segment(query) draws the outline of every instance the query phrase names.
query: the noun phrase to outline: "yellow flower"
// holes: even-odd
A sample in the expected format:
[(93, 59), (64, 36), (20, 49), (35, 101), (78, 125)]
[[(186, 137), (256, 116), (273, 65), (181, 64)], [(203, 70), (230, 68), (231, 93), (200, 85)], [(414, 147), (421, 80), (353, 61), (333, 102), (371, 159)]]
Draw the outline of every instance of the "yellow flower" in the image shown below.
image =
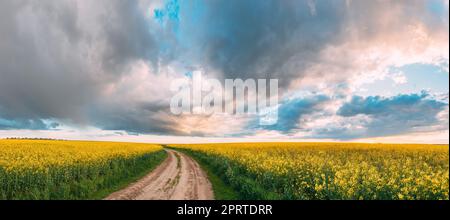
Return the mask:
[[(340, 195), (339, 199), (448, 199), (449, 167), (449, 146), (433, 145), (416, 145), (408, 144), (396, 145), (384, 144), (328, 143), (238, 143), (230, 144), (173, 145), (173, 147), (184, 148), (204, 153), (212, 158), (219, 157), (241, 164), (249, 172), (251, 177), (260, 183), (266, 189), (278, 192), (282, 189), (273, 189), (273, 184), (292, 194), (302, 196), (306, 193), (311, 193), (310, 198), (323, 198), (324, 192), (333, 191), (332, 195)], [(268, 174), (272, 175), (270, 181), (267, 180)], [(311, 183), (315, 192), (311, 192)], [(385, 197), (390, 195), (398, 197)], [(290, 199), (293, 195), (287, 195)]]

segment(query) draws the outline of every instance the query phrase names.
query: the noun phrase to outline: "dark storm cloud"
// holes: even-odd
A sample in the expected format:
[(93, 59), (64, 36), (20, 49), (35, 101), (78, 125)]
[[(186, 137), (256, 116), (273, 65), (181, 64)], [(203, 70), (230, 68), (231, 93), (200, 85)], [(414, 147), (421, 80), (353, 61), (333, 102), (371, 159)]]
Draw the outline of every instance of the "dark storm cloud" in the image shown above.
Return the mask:
[(216, 0), (191, 2), (180, 1), (180, 17), (178, 34), (180, 39), (180, 44), (184, 47), (197, 51), (195, 55), (197, 59), (203, 61), (203, 65), (220, 70), (226, 78), (279, 78), (281, 86), (286, 86), (292, 79), (301, 77), (303, 71), (312, 64), (318, 62), (318, 56), (323, 47), (338, 40), (344, 21), (345, 4), (341, 1), (315, 1), (315, 10), (313, 14), (307, 1), (288, 0), (284, 1), (272, 0), (267, 1), (249, 0), (244, 1), (238, 0)]
[[(23, 121), (37, 121), (49, 118), (66, 119), (80, 123), (88, 123), (90, 117), (84, 114), (86, 110), (96, 99), (106, 83), (113, 82), (119, 78), (121, 74), (126, 74), (131, 61), (142, 59), (152, 64), (156, 59), (158, 50), (150, 33), (150, 29), (138, 7), (138, 1), (123, 1), (119, 0), (107, 1), (54, 1), (50, 0), (38, 1), (0, 1), (0, 98), (1, 116), (11, 119), (19, 119)], [(26, 123), (16, 123), (22, 125), (26, 128), (33, 125)]]
[(8, 120), (0, 118), (0, 130), (25, 129), (24, 128), (31, 130), (43, 130), (54, 129), (58, 127), (60, 125), (57, 123), (46, 123), (43, 121), (39, 119), (23, 119), (17, 118), (12, 120)]
[(101, 105), (97, 105), (96, 108), (92, 109), (90, 113), (92, 116), (92, 123), (97, 127), (106, 130), (123, 130), (128, 132), (148, 134), (171, 134), (182, 135), (182, 133), (177, 131), (177, 126), (176, 122), (169, 119), (174, 116), (170, 115), (170, 111), (168, 106), (159, 102), (148, 102), (135, 105), (119, 105), (112, 103), (105, 103)]
[[(79, 62), (77, 55), (69, 52), (66, 48), (65, 40), (69, 40), (68, 35), (63, 32), (71, 28), (62, 28), (64, 23), (60, 18), (59, 11), (48, 7), (44, 4), (39, 6), (19, 1), (1, 1), (0, 6), (2, 21), (0, 28), (1, 41), (0, 48), (0, 104), (3, 108), (2, 114), (12, 118), (18, 117), (32, 119), (69, 116), (79, 118), (78, 110), (89, 100), (88, 93), (94, 93), (95, 89), (85, 66)], [(69, 30), (70, 36), (75, 36)], [(71, 16), (69, 12), (66, 16)]]
[[(152, 34), (148, 19), (146, 20), (143, 13), (138, 9), (138, 1), (129, 2), (129, 1), (118, 0), (114, 2), (113, 13), (105, 15), (106, 17), (101, 19), (101, 23), (100, 25), (103, 29), (107, 47), (103, 55), (102, 60), (103, 68), (109, 72), (123, 73), (124, 69), (130, 61), (142, 59), (151, 62), (154, 66), (158, 60), (158, 47)], [(108, 0), (106, 4), (111, 4)]]
[[(434, 18), (426, 8), (425, 1), (418, 0), (404, 1), (353, 1), (339, 0), (321, 1), (307, 0), (303, 1), (293, 0), (269, 0), (265, 1), (253, 0), (180, 1), (175, 0), (165, 0), (167, 10), (162, 9), (155, 12), (156, 17), (175, 33), (179, 47), (188, 50), (187, 55), (178, 58), (188, 63), (218, 70), (227, 78), (278, 78), (282, 90), (291, 83), (293, 79), (300, 79), (308, 76), (307, 69), (315, 65), (321, 65), (324, 61), (321, 55), (324, 48), (341, 45), (350, 40), (362, 41), (378, 39), (381, 35), (395, 35), (399, 30), (403, 31), (420, 22), (434, 26), (442, 27), (442, 21)], [(395, 20), (388, 23), (379, 20), (387, 11), (391, 17), (393, 13)], [(323, 71), (314, 73), (325, 77), (330, 74), (343, 74)], [(335, 63), (331, 65), (343, 68), (351, 68), (351, 64), (343, 64)], [(176, 14), (177, 20), (163, 14)]]

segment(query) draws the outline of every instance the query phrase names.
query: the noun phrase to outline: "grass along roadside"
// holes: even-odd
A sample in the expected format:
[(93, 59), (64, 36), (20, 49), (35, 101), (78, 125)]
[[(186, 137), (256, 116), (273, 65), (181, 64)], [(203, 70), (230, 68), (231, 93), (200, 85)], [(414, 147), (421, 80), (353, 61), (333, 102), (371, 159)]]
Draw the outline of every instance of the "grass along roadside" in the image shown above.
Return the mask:
[(217, 200), (236, 200), (241, 199), (238, 193), (231, 187), (224, 182), (212, 166), (208, 164), (208, 162), (204, 160), (196, 154), (193, 152), (188, 150), (175, 148), (173, 147), (163, 146), (166, 148), (176, 150), (178, 151), (186, 154), (193, 158), (201, 167), (206, 173), (212, 185), (214, 194), (214, 198)]
[(93, 194), (90, 199), (96, 200), (97, 199), (103, 199), (112, 193), (120, 190), (126, 188), (126, 187), (142, 178), (152, 171), (158, 166), (166, 159), (168, 155), (165, 151), (158, 151), (160, 152), (153, 153), (153, 160), (150, 160), (146, 163), (141, 166), (135, 168), (133, 174), (125, 178), (123, 178), (119, 180), (112, 186), (111, 187), (102, 189)]
[(242, 165), (223, 157), (208, 155), (200, 151), (183, 148), (177, 148), (175, 145), (172, 149), (185, 153), (195, 159), (206, 172), (213, 186), (213, 189), (217, 200), (276, 200), (281, 199), (278, 194), (266, 189), (248, 173), (244, 171), (247, 170)]

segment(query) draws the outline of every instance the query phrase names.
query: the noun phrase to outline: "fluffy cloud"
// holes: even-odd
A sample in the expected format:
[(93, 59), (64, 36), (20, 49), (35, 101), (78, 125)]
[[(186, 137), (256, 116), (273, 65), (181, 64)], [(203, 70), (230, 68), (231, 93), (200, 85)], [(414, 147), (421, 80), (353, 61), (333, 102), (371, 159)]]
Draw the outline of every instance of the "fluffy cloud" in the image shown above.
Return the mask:
[(410, 133), (424, 133), (448, 131), (448, 99), (446, 100), (447, 95), (436, 96), (424, 92), (417, 94), (404, 94), (391, 97), (370, 96), (366, 97), (355, 96), (347, 101), (345, 97), (328, 96), (317, 94), (313, 94), (285, 101), (279, 106), (279, 124), (262, 129), (255, 126), (253, 127), (255, 136), (264, 131), (271, 131), (278, 132), (279, 136), (300, 138), (317, 139), (334, 139), (345, 140), (359, 138), (364, 138), (379, 137), (397, 135), (404, 135)]
[(293, 129), (300, 128), (299, 122), (303, 116), (317, 112), (322, 110), (324, 106), (330, 99), (330, 97), (323, 95), (316, 95), (307, 97), (299, 98), (295, 98), (287, 100), (280, 104), (278, 111), (278, 120), (277, 124), (270, 126), (265, 126), (264, 129), (269, 130), (275, 130), (287, 133), (291, 132)]
[(344, 117), (354, 117), (360, 115), (369, 116), (370, 120), (363, 125), (367, 130), (365, 135), (369, 137), (374, 136), (379, 136), (397, 134), (403, 134), (409, 132), (431, 131), (442, 130), (448, 130), (448, 119), (439, 116), (448, 112), (448, 103), (437, 100), (425, 92), (419, 94), (400, 95), (388, 98), (382, 97), (366, 97), (366, 98), (355, 96), (350, 102), (346, 103), (338, 110), (337, 114)]
[(402, 115), (409, 113), (421, 115), (428, 114), (433, 115), (442, 110), (442, 108), (448, 104), (431, 99), (426, 99), (430, 95), (424, 91), (420, 94), (400, 95), (391, 98), (387, 98), (376, 96), (372, 96), (364, 98), (357, 96), (353, 97), (351, 101), (345, 104), (339, 109), (338, 114), (345, 117), (351, 117), (359, 114), (372, 115), (376, 116), (381, 115), (397, 114)]

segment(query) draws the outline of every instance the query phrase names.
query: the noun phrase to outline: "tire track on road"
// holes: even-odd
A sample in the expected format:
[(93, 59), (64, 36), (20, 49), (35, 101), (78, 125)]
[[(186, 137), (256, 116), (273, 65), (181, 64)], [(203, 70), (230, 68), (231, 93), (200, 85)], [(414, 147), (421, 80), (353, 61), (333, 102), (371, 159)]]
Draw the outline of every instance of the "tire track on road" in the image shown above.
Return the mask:
[(214, 199), (214, 196), (211, 184), (207, 177), (206, 173), (202, 170), (197, 162), (188, 156), (175, 150), (165, 150), (168, 154), (168, 158), (153, 171), (143, 178), (127, 187), (108, 196), (105, 200), (210, 200)]

